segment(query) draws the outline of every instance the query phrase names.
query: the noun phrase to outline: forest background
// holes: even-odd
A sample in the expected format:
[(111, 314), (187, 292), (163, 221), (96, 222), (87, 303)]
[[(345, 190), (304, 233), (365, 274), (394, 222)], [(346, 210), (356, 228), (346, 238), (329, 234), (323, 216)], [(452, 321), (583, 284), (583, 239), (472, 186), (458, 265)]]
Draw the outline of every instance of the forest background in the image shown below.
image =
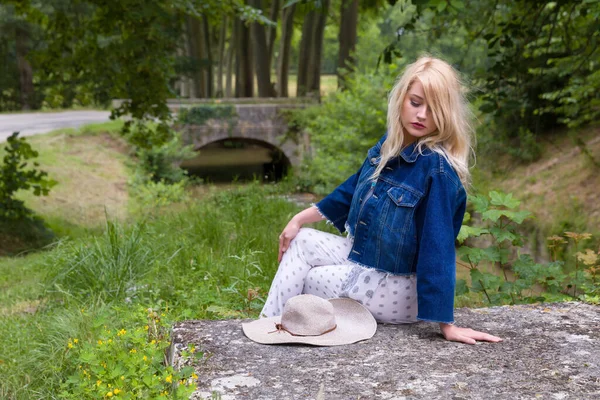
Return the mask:
[[(276, 267), (276, 226), (282, 226), (300, 207), (283, 198), (294, 191), (308, 191), (323, 196), (357, 169), (367, 149), (385, 132), (386, 95), (402, 68), (424, 52), (445, 58), (462, 73), (477, 120), (478, 148), (469, 216), (461, 235), (457, 304), (470, 306), (570, 299), (598, 302), (598, 194), (600, 159), (597, 124), (600, 107), (599, 1), (424, 0), (420, 1), (337, 0), (119, 1), (4, 1), (0, 8), (0, 111), (109, 107), (112, 99), (125, 99), (112, 112), (116, 122), (32, 139), (12, 138), (0, 153), (5, 156), (0, 179), (0, 248), (5, 256), (0, 259), (0, 398), (184, 397), (200, 378), (190, 370), (176, 371), (163, 362), (171, 321), (193, 318), (255, 317)], [(311, 106), (289, 116), (290, 131), (310, 133), (313, 152), (296, 172), (282, 183), (216, 191), (190, 178), (172, 162), (190, 156), (190, 150), (181, 145), (166, 99), (207, 99), (196, 107), (198, 115), (218, 115), (225, 97), (264, 98), (291, 96), (306, 100)], [(202, 362), (202, 349), (191, 349), (189, 355)], [(522, 210), (516, 197), (534, 214)]]

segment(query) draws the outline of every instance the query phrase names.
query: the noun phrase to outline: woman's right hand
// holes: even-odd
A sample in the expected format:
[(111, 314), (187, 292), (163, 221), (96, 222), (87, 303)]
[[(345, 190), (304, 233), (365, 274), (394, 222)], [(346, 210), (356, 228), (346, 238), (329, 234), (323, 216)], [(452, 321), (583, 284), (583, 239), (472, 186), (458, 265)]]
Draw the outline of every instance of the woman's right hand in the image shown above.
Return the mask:
[(288, 223), (282, 232), (279, 237), (279, 245), (278, 262), (281, 262), (282, 257), (285, 252), (289, 247), (291, 240), (295, 238), (298, 233), (299, 229), (301, 228), (301, 224), (300, 224), (293, 219), (288, 222)]
[(278, 262), (281, 262), (282, 256), (289, 247), (291, 241), (295, 238), (303, 224), (316, 222), (325, 218), (320, 213), (316, 206), (312, 206), (297, 214), (290, 220), (282, 232), (279, 237), (279, 247)]

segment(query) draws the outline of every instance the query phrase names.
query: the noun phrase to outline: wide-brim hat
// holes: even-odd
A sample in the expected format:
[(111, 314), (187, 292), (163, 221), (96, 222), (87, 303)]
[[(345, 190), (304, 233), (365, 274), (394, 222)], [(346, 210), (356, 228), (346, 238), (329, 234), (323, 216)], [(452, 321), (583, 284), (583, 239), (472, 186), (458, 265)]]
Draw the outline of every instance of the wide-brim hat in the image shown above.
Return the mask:
[(284, 344), (291, 343), (306, 344), (318, 346), (333, 346), (353, 343), (371, 338), (376, 333), (377, 323), (369, 310), (356, 301), (348, 298), (342, 298), (326, 300), (314, 295), (299, 295), (289, 299), (284, 306), (282, 316), (265, 318), (242, 324), (243, 332), (249, 339), (262, 344)]

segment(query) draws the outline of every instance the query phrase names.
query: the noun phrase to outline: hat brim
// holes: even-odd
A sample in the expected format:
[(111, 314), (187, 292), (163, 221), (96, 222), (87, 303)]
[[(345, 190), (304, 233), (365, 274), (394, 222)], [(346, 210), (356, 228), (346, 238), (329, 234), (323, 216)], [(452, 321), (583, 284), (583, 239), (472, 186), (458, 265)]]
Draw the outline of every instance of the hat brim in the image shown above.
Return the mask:
[(277, 331), (275, 325), (280, 323), (281, 316), (260, 319), (249, 323), (243, 323), (242, 328), (245, 335), (250, 339), (258, 343), (265, 344), (283, 344), (292, 343), (307, 344), (317, 346), (332, 346), (349, 344), (368, 339), (372, 337), (376, 332), (377, 324), (371, 313), (362, 305), (354, 300), (345, 298), (327, 300), (333, 305), (337, 327), (333, 331), (317, 336), (296, 336), (292, 335), (286, 331)]

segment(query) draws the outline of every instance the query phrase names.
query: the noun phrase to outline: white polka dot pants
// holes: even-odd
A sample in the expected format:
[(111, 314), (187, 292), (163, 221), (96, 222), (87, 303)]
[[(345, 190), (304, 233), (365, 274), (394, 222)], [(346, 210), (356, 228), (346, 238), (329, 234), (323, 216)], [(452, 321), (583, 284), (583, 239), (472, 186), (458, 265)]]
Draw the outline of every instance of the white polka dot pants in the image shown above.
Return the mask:
[(365, 305), (374, 316), (377, 321), (387, 323), (407, 323), (416, 322), (417, 308), (416, 279), (414, 275), (404, 276), (396, 275), (357, 265), (347, 259), (352, 245), (351, 239), (308, 228), (302, 228), (296, 237), (292, 240), (288, 249), (283, 255), (279, 268), (274, 278), (261, 316), (266, 317), (281, 315), (285, 303), (289, 298), (303, 293), (316, 295), (323, 298), (349, 297)]

